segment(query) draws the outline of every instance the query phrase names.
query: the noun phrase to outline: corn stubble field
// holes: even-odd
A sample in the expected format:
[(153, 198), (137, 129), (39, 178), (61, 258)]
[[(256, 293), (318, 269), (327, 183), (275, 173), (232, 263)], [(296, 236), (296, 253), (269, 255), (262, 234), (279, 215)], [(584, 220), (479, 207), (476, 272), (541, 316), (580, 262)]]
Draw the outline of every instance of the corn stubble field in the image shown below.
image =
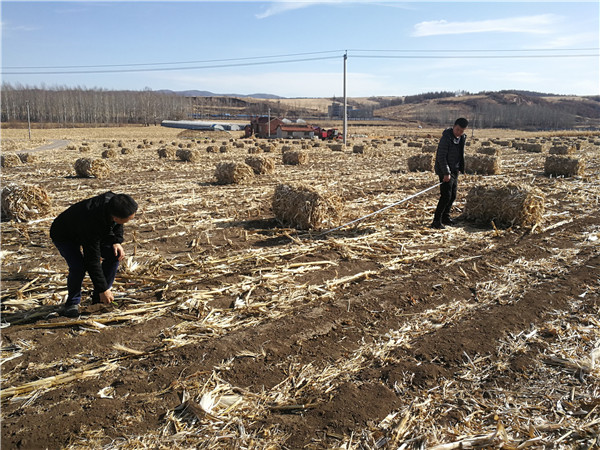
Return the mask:
[[(338, 222), (323, 225), (324, 229), (352, 220), (421, 191), (437, 182), (432, 172), (408, 172), (407, 159), (436, 142), (442, 130), (353, 127), (350, 147), (337, 151), (300, 142), (274, 142), (266, 155), (276, 162), (273, 172), (244, 178), (239, 184), (217, 184), (214, 169), (219, 162), (244, 163), (255, 143), (226, 133), (179, 135), (180, 130), (149, 128), (35, 130), (35, 147), (59, 140), (60, 148), (36, 152), (37, 160), (2, 170), (2, 185), (30, 183), (44, 188), (52, 200), (51, 214), (32, 222), (2, 222), (2, 448), (90, 448), (123, 449), (249, 448), (438, 449), (471, 448), (597, 448), (600, 444), (600, 213), (600, 136), (583, 133), (530, 133), (479, 129), (466, 152), (473, 156), (480, 147), (494, 147), (502, 167), (499, 174), (461, 176), (455, 216), (463, 212), (470, 188), (509, 180), (540, 189), (544, 207), (541, 219), (535, 226), (502, 228), (463, 220), (441, 232), (428, 228), (438, 197), (437, 188), (355, 225), (326, 235), (287, 227), (275, 220), (271, 205), (276, 185), (301, 183), (337, 196), (344, 205)], [(127, 256), (115, 283), (116, 304), (92, 306), (85, 295), (80, 319), (66, 319), (55, 314), (66, 293), (66, 266), (47, 235), (52, 218), (74, 202), (109, 190), (131, 194), (140, 204), (140, 213), (125, 229)], [(574, 177), (546, 177), (544, 167), (548, 149), (558, 143), (578, 148), (569, 156), (585, 160), (585, 172)], [(75, 177), (74, 161), (82, 157), (98, 158), (110, 147), (117, 153), (106, 159), (111, 173), (103, 179)], [(23, 130), (3, 130), (3, 153), (28, 149)], [(282, 165), (282, 146), (308, 154), (307, 164)], [(187, 163), (172, 155), (181, 148), (200, 151)], [(513, 144), (528, 141), (541, 144), (541, 151), (526, 151)], [(352, 144), (364, 144), (363, 153), (353, 153)], [(87, 279), (83, 292), (92, 290)]]

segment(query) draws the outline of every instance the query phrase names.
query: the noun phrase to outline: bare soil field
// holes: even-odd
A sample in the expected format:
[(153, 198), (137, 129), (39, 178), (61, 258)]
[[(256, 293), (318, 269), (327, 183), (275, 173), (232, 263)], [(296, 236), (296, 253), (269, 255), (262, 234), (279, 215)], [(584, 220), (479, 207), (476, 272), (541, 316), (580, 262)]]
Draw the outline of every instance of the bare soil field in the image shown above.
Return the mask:
[[(187, 133), (158, 127), (109, 129), (35, 130), (35, 145), (25, 140), (27, 130), (2, 130), (2, 153), (27, 150), (59, 140), (69, 141), (64, 147), (36, 152), (37, 161), (2, 169), (2, 185), (27, 183), (43, 187), (53, 200), (52, 214), (30, 222), (2, 222), (2, 267), (1, 436), (3, 449), (184, 449), (195, 448), (318, 449), (599, 448), (600, 436), (600, 136), (591, 134), (547, 133), (477, 130), (466, 153), (473, 154), (486, 140), (534, 140), (544, 146), (541, 154), (497, 144), (503, 171), (497, 175), (461, 175), (454, 217), (463, 213), (469, 188), (498, 181), (519, 181), (542, 191), (545, 208), (541, 222), (532, 227), (503, 229), (464, 220), (442, 231), (429, 228), (438, 197), (437, 188), (349, 227), (327, 234), (288, 228), (276, 220), (270, 205), (276, 185), (304, 183), (338, 195), (344, 202), (343, 224), (417, 193), (438, 182), (433, 172), (408, 172), (407, 159), (423, 150), (407, 143), (436, 144), (442, 130), (410, 130), (391, 127), (350, 127), (351, 143), (344, 151), (333, 151), (324, 144), (306, 149), (308, 164), (282, 165), (283, 144), (301, 150), (302, 141), (276, 142), (272, 152), (261, 154), (275, 159), (275, 171), (237, 184), (218, 185), (214, 175), (217, 162), (243, 162), (254, 144), (236, 134)], [(56, 313), (66, 294), (66, 265), (48, 236), (51, 220), (72, 203), (110, 190), (131, 194), (141, 206), (136, 219), (125, 226), (126, 259), (115, 281), (115, 304), (93, 305), (85, 294), (80, 319), (66, 319)], [(559, 142), (579, 147), (572, 156), (586, 160), (585, 175), (562, 178), (544, 176), (544, 162), (550, 146)], [(76, 178), (72, 163), (80, 157), (98, 157), (112, 144), (118, 156), (106, 159), (112, 171), (107, 179)], [(200, 150), (195, 163), (158, 157), (157, 150), (165, 146)], [(376, 147), (377, 152), (353, 153), (352, 143)], [(227, 146), (227, 153), (207, 151), (208, 146)], [(83, 293), (91, 291), (91, 283), (86, 279)]]

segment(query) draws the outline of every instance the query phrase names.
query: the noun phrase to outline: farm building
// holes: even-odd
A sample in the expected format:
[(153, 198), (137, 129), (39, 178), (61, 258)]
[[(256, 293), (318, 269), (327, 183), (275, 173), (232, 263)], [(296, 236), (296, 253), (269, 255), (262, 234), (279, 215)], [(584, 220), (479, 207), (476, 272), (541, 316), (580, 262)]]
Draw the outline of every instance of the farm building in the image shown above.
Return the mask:
[(276, 137), (275, 136), (277, 132), (277, 127), (286, 123), (278, 118), (270, 118), (267, 116), (260, 116), (252, 119), (249, 129), (247, 129), (246, 135), (249, 136), (254, 135), (260, 138)]
[(282, 124), (277, 127), (276, 132), (277, 138), (303, 138), (310, 139), (314, 137), (315, 131), (313, 127), (307, 124)]

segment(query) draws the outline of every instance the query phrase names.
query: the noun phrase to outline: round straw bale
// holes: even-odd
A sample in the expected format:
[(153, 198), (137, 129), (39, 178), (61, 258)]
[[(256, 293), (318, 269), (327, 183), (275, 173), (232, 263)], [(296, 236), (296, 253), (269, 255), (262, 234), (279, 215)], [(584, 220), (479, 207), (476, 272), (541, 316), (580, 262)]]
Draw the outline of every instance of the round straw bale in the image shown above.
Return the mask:
[(211, 145), (210, 145), (206, 147), (206, 152), (209, 153), (216, 153), (218, 149), (217, 146)]
[(183, 161), (188, 162), (194, 163), (199, 161), (201, 159), (200, 156), (200, 152), (196, 150), (181, 149), (179, 152), (179, 159)]
[(88, 152), (90, 151), (90, 147), (85, 145), (83, 145), (79, 147), (79, 152), (84, 153)]
[(245, 159), (245, 163), (252, 168), (255, 174), (269, 174), (274, 172), (275, 168), (275, 163), (273, 159), (269, 157), (257, 156), (250, 156)]
[(272, 209), (277, 220), (284, 225), (304, 230), (309, 229), (322, 229), (337, 225), (341, 217), (342, 209), (342, 204), (341, 200), (338, 196), (323, 192), (307, 185), (297, 185), (279, 184), (275, 190), (272, 202)]
[(465, 170), (467, 173), (487, 175), (495, 175), (500, 173), (500, 162), (499, 158), (495, 156), (490, 156), (477, 154), (475, 155), (465, 155)]
[(230, 151), (230, 147), (227, 145), (221, 145), (219, 148), (219, 152), (222, 153), (226, 153)]
[(113, 149), (107, 149), (102, 152), (102, 158), (108, 159), (109, 158), (116, 158), (117, 156), (117, 152)]
[(260, 147), (254, 146), (252, 146), (248, 148), (248, 153), (251, 154), (257, 154), (262, 152), (262, 150)]
[(544, 171), (547, 176), (561, 176), (565, 177), (580, 176), (584, 174), (585, 164), (583, 160), (576, 158), (565, 156), (551, 155), (546, 157), (544, 167)]
[(431, 153), (422, 153), (409, 157), (407, 161), (408, 166), (408, 170), (412, 172), (423, 171), (428, 172), (432, 172), (434, 168), (435, 155)]
[(22, 152), (24, 153), (19, 153), (18, 156), (22, 163), (26, 164), (27, 163), (33, 163), (37, 161), (38, 160), (38, 156), (36, 154), (27, 152)]
[(109, 175), (110, 171), (110, 167), (107, 162), (101, 159), (81, 158), (76, 160), (74, 164), (74, 168), (78, 177), (95, 177), (99, 179), (105, 178)]
[(174, 148), (170, 147), (164, 147), (157, 150), (158, 156), (160, 158), (168, 158), (172, 159), (176, 157), (176, 151)]
[(270, 153), (274, 151), (275, 147), (272, 145), (267, 144), (263, 144), (261, 147), (264, 152), (266, 153)]
[(121, 150), (121, 154), (129, 154), (133, 153), (131, 149), (127, 147), (122, 147)]
[(235, 147), (238, 148), (244, 148), (245, 146), (244, 142), (235, 142)]
[(549, 150), (549, 154), (554, 155), (570, 155), (574, 153), (575, 151), (575, 146), (571, 145), (553, 145)]
[(494, 222), (497, 227), (524, 226), (533, 226), (541, 221), (544, 210), (544, 194), (538, 189), (526, 184), (511, 183), (507, 184), (479, 185), (471, 189), (467, 196), (465, 210), (465, 217), (469, 220), (486, 223)]
[(304, 152), (300, 151), (287, 151), (282, 154), (282, 160), (283, 164), (288, 165), (300, 165), (307, 164), (309, 160), (308, 154)]
[(222, 162), (216, 165), (215, 176), (219, 184), (237, 184), (254, 177), (254, 169), (245, 163), (235, 162)]
[(422, 153), (436, 153), (437, 149), (437, 145), (433, 144), (423, 145), (421, 152), (422, 150)]
[(66, 149), (69, 150), (75, 150), (78, 148), (75, 145), (71, 144), (69, 145), (67, 145)]
[(477, 153), (492, 156), (498, 156), (500, 150), (496, 147), (487, 146), (489, 147), (481, 147), (477, 149)]
[(344, 144), (339, 144), (335, 143), (337, 144), (329, 144), (329, 148), (333, 151), (343, 151), (344, 149)]
[(43, 217), (49, 213), (52, 205), (51, 200), (46, 191), (42, 187), (34, 185), (25, 185), (9, 184), (2, 189), (1, 196), (1, 214), (3, 219), (18, 221), (27, 221)]
[(1, 167), (5, 167), (6, 168), (20, 166), (23, 164), (19, 156), (13, 153), (7, 153), (1, 155), (1, 164), (0, 162)]
[(293, 150), (293, 147), (289, 145), (283, 145), (281, 148), (282, 152), (285, 152)]

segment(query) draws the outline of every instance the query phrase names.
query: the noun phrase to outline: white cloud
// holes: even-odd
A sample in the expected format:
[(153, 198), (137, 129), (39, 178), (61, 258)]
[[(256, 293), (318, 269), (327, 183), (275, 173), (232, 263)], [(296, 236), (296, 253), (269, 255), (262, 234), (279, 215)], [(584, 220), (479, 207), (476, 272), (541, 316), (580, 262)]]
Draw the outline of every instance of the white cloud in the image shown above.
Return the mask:
[(426, 21), (415, 24), (412, 36), (419, 37), (441, 35), (458, 34), (492, 32), (526, 33), (533, 34), (542, 34), (551, 32), (550, 26), (558, 22), (558, 16), (551, 14), (544, 14), (542, 15), (516, 17), (501, 19), (496, 19), (468, 22), (449, 22), (445, 20), (430, 21)]
[[(288, 0), (281, 0), (279, 1), (271, 2), (269, 6), (261, 13), (255, 15), (255, 18), (262, 19), (289, 11), (322, 4), (342, 4), (343, 0), (306, 0), (302, 1)], [(364, 2), (368, 4), (368, 1)]]
[(539, 48), (556, 49), (568, 48), (583, 45), (587, 47), (597, 47), (599, 35), (597, 32), (585, 32), (583, 33), (579, 33), (559, 36), (538, 45)]

